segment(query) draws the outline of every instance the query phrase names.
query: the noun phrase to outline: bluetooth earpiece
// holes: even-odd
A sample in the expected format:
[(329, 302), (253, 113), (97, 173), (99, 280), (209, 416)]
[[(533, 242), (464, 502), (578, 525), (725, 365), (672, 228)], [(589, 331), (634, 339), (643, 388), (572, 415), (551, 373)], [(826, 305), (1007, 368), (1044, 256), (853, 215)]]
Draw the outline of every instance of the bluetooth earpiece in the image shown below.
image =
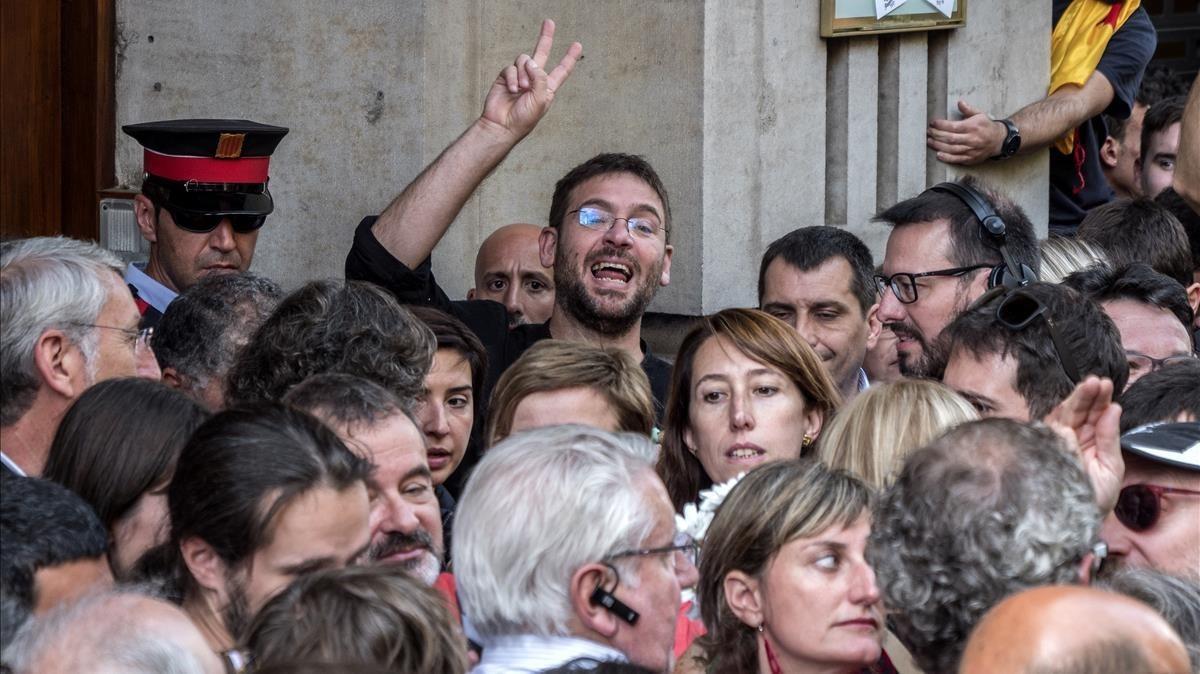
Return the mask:
[[(636, 624), (640, 614), (618, 599), (608, 590), (603, 587), (603, 579), (601, 579), (589, 598), (589, 603), (593, 605), (599, 605), (625, 622), (631, 625)], [(616, 569), (610, 566), (613, 570), (615, 575)], [(617, 589), (615, 584), (613, 590)], [(619, 585), (619, 575), (617, 581)]]

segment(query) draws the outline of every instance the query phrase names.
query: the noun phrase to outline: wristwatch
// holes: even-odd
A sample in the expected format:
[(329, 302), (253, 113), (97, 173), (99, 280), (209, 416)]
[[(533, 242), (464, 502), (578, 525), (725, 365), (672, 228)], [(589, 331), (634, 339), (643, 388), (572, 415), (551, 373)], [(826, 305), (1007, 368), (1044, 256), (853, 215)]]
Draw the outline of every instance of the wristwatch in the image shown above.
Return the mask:
[(1009, 119), (994, 120), (1004, 125), (1006, 129), (1006, 135), (1001, 145), (999, 154), (991, 157), (992, 160), (999, 160), (1008, 158), (1016, 154), (1020, 147), (1021, 143), (1021, 137), (1017, 126)]

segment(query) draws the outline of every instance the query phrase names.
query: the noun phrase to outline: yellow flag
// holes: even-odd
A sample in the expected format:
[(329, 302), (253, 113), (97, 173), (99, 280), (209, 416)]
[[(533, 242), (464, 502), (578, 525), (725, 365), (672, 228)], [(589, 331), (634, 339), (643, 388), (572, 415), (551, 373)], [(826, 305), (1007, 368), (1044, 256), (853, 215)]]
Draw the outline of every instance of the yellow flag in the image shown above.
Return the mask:
[[(1126, 0), (1110, 4), (1101, 0), (1074, 0), (1063, 13), (1053, 31), (1051, 50), (1051, 79), (1049, 94), (1066, 85), (1082, 86), (1095, 70), (1111, 37), (1140, 5), (1140, 0)], [(1075, 129), (1055, 141), (1055, 147), (1064, 154), (1070, 154), (1073, 150)]]

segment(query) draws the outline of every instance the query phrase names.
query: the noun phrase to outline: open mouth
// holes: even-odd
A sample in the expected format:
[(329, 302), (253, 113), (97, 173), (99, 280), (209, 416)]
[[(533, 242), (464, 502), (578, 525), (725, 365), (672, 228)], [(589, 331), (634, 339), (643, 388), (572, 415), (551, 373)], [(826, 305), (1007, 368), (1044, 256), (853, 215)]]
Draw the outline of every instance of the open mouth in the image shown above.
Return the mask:
[(735, 462), (757, 462), (762, 460), (766, 455), (766, 451), (760, 447), (749, 443), (736, 445), (728, 449), (725, 454), (728, 461)]
[(633, 274), (630, 267), (622, 263), (610, 261), (601, 261), (593, 264), (590, 269), (594, 278), (623, 284), (627, 284), (631, 279)]
[(447, 450), (440, 448), (431, 448), (427, 450), (427, 461), (431, 470), (438, 470), (448, 465), (452, 458), (452, 454)]
[(897, 339), (897, 347), (905, 346), (909, 346), (913, 344), (920, 344), (921, 341), (915, 332), (905, 325), (897, 323), (888, 325)]

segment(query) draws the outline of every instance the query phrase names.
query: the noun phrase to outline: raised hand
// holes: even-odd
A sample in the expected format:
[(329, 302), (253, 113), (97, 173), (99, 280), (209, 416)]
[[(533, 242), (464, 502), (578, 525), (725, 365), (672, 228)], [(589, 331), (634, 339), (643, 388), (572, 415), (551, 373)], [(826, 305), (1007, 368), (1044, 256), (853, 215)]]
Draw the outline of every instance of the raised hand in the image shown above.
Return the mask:
[(582, 52), (582, 45), (577, 42), (572, 43), (556, 67), (547, 73), (545, 67), (552, 48), (555, 24), (552, 20), (545, 19), (532, 56), (521, 54), (514, 62), (503, 69), (492, 84), (485, 101), (481, 122), (497, 130), (513, 135), (518, 140), (528, 134), (548, 111), (558, 89), (570, 75)]
[(1113, 384), (1111, 380), (1090, 376), (1077, 385), (1074, 391), (1047, 415), (1044, 422), (1066, 440), (1076, 454), (1093, 487), (1102, 516), (1106, 516), (1116, 504), (1124, 475), (1124, 462), (1121, 454), (1119, 425), (1121, 406), (1113, 401)]
[(978, 164), (998, 154), (1007, 134), (1006, 126), (993, 120), (984, 112), (960, 100), (957, 104), (964, 119), (956, 121), (943, 119), (936, 119), (931, 121), (927, 130), (927, 146), (935, 151), (938, 160), (950, 164)]

